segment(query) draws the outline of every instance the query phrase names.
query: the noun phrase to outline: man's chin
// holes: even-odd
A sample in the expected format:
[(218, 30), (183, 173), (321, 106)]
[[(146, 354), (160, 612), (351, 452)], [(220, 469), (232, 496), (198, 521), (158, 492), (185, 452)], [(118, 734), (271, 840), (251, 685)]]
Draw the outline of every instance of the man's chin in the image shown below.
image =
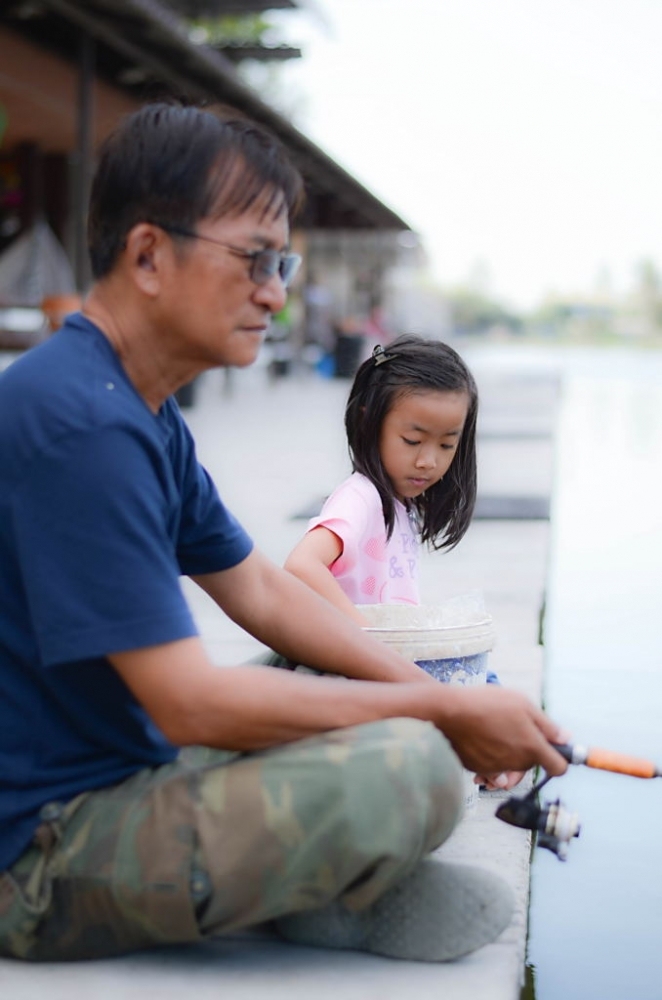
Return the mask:
[(255, 363), (259, 356), (261, 344), (253, 350), (241, 352), (239, 359), (232, 362), (234, 367), (242, 368), (249, 367)]
[(227, 367), (245, 368), (254, 364), (258, 357), (264, 341), (264, 333), (249, 331), (239, 331), (231, 346), (223, 352), (222, 364)]

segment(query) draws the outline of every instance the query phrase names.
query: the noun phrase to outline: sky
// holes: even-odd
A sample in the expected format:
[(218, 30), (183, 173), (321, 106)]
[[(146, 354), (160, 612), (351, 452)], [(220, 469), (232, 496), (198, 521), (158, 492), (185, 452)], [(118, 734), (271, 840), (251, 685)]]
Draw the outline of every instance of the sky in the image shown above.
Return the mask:
[(305, 56), (281, 66), (279, 86), (299, 128), (405, 220), (422, 237), (430, 259), (430, 276), (446, 288), (472, 279), (513, 307), (530, 308), (551, 294), (622, 292), (633, 286), (636, 264), (646, 257), (662, 268), (662, 0), (309, 0), (307, 11), (276, 14), (288, 40), (302, 47)]

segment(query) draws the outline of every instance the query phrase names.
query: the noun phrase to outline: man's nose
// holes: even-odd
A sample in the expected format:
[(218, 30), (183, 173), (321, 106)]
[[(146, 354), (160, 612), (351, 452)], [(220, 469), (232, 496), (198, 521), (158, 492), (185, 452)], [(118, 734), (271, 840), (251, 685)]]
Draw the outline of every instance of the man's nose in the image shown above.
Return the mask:
[(257, 286), (254, 294), (254, 299), (262, 305), (266, 306), (273, 315), (279, 312), (285, 307), (287, 299), (287, 289), (281, 278), (279, 273), (275, 273), (265, 284)]

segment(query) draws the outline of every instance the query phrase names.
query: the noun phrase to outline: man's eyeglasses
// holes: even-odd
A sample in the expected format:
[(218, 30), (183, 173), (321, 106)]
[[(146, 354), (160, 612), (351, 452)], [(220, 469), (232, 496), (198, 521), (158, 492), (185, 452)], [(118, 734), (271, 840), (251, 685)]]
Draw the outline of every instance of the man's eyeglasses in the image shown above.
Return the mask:
[(167, 232), (187, 238), (203, 240), (221, 247), (233, 254), (246, 259), (250, 261), (249, 276), (254, 283), (261, 286), (269, 282), (278, 273), (284, 286), (288, 287), (295, 275), (301, 263), (301, 256), (295, 253), (283, 253), (271, 248), (267, 248), (251, 251), (202, 235), (190, 230), (173, 226), (159, 225)]

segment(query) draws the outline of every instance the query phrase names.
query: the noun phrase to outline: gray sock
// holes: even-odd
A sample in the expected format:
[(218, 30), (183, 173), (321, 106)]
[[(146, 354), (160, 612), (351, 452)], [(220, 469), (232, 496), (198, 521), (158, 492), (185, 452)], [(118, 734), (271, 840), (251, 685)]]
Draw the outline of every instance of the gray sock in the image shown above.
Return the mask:
[(448, 961), (469, 953), (494, 940), (510, 924), (514, 903), (512, 891), (502, 879), (480, 868), (426, 859), (408, 876), (387, 891), (371, 906), (360, 912), (349, 911), (341, 901), (335, 901), (322, 909), (287, 915), (276, 920), (276, 928), (281, 936), (294, 943), (321, 947), (360, 950), (394, 958), (425, 961)]

